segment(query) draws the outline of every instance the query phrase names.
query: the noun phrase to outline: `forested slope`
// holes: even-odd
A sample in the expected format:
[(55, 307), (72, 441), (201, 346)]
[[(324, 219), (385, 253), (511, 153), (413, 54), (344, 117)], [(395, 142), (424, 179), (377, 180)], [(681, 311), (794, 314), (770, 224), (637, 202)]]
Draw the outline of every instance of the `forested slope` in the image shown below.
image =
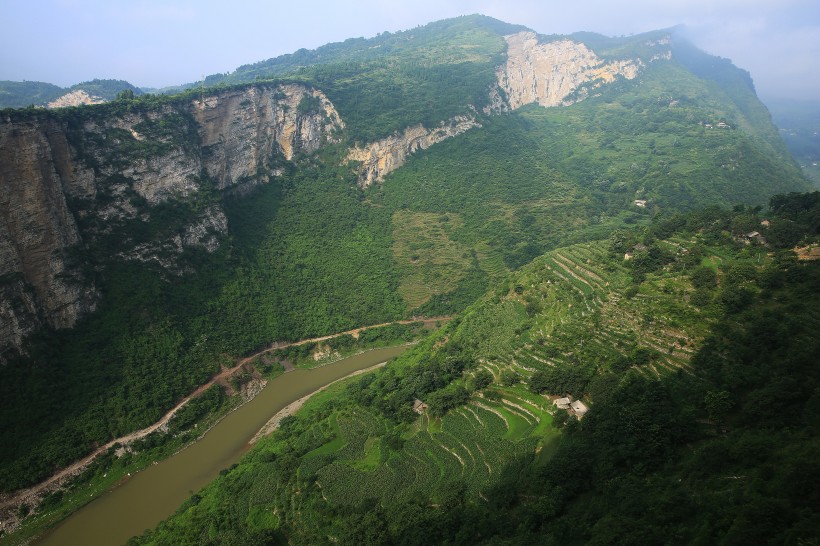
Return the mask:
[[(817, 193), (776, 198), (761, 230), (770, 246), (744, 240), (741, 234), (765, 218), (753, 209), (707, 210), (665, 218), (644, 229), (616, 232), (608, 241), (568, 246), (539, 257), (502, 283), (424, 343), (380, 371), (314, 401), (213, 484), (191, 498), (175, 516), (133, 544), (249, 542), (311, 544), (535, 543), (802, 542), (817, 540), (819, 468), (816, 460), (818, 381), (818, 260), (801, 259), (791, 249), (795, 243), (817, 245), (820, 232), (820, 201)], [(571, 396), (590, 407), (582, 420), (555, 407), (545, 395)], [(429, 405), (420, 416), (411, 410), (417, 398)]]
[[(204, 146), (194, 114), (179, 114), (182, 108), (203, 110), (232, 95), (257, 96), (300, 81), (326, 93), (346, 126), (333, 129), (332, 142), (311, 153), (296, 153), (288, 160), (279, 148), (259, 151), (261, 169), (241, 178), (247, 189), (221, 188), (205, 171), (193, 175), (200, 192), (176, 192), (164, 203), (149, 203), (134, 193), (134, 172), (112, 172), (94, 204), (101, 211), (119, 198), (133, 215), (127, 223), (111, 225), (77, 214), (80, 242), (69, 253), (101, 296), (98, 308), (71, 330), (47, 330), (28, 339), (23, 354), (0, 370), (0, 423), (4, 440), (0, 449), (0, 489), (11, 490), (39, 480), (108, 439), (147, 425), (231, 359), (276, 340), (300, 339), (418, 314), (439, 315), (463, 310), (511, 271), (562, 245), (608, 238), (614, 230), (647, 223), (654, 214), (709, 205), (762, 204), (772, 194), (806, 187), (795, 165), (776, 153), (757, 117), (730, 97), (731, 91), (691, 72), (674, 57), (647, 63), (637, 79), (617, 79), (569, 107), (484, 110), (506, 51), (504, 35), (522, 30), (484, 17), (465, 17), (370, 40), (355, 40), (247, 67), (209, 82), (226, 86), (172, 97), (124, 97), (104, 106), (67, 109), (59, 113), (5, 112), (12, 122), (63, 124), (76, 137), (86, 125), (101, 124), (106, 130), (93, 138), (71, 140), (81, 156), (96, 146), (107, 154), (97, 171), (197, 149), (194, 160), (208, 162), (217, 145)], [(361, 190), (354, 165), (345, 162), (349, 148), (418, 124), (433, 125), (468, 112), (480, 126), (416, 154), (383, 182)], [(164, 255), (144, 261), (121, 259), (118, 237), (137, 243), (169, 242), (185, 235), (188, 221), (218, 207), (223, 212), (228, 232), (219, 234), (219, 249), (185, 248), (172, 269), (163, 265)], [(654, 34), (590, 47), (607, 57), (645, 55), (645, 41), (659, 38)], [(294, 108), (322, 117), (313, 99)], [(257, 78), (283, 77), (278, 82), (242, 83)], [(141, 140), (122, 127), (135, 126)], [(18, 282), (13, 273), (0, 282)]]

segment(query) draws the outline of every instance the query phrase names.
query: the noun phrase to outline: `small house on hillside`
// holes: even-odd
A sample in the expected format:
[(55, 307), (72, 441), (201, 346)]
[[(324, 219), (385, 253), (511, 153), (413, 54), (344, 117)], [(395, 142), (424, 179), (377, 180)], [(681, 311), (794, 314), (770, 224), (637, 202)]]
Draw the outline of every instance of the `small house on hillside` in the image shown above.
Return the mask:
[(742, 239), (745, 244), (749, 244), (754, 241), (762, 245), (767, 245), (766, 239), (757, 231), (752, 231), (744, 234)]
[(579, 420), (588, 412), (588, 407), (584, 403), (579, 400), (575, 400), (577, 401), (572, 402), (571, 407), (574, 413)]
[(427, 404), (418, 399), (415, 399), (413, 406), (413, 411), (420, 415), (421, 415), (427, 410), (428, 406)]
[(640, 208), (645, 208), (647, 205), (647, 200), (641, 199), (637, 199), (633, 201), (634, 205)]
[(553, 404), (557, 406), (559, 409), (566, 410), (570, 409), (571, 405), (571, 399), (566, 397), (559, 398), (554, 400)]

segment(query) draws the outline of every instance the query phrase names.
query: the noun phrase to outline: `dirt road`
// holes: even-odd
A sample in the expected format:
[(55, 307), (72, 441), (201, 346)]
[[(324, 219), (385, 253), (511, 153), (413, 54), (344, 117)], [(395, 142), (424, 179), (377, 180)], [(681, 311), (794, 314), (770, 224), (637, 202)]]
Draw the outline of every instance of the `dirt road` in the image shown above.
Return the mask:
[[(0, 508), (5, 514), (9, 508), (15, 508), (25, 503), (31, 506), (36, 506), (40, 497), (43, 493), (57, 488), (70, 478), (80, 473), (97, 457), (106, 452), (116, 444), (125, 445), (145, 437), (169, 422), (179, 410), (191, 400), (218, 382), (225, 380), (238, 371), (245, 365), (264, 354), (276, 350), (309, 343), (325, 341), (346, 334), (356, 337), (364, 330), (396, 324), (410, 324), (416, 322), (422, 322), (426, 324), (449, 320), (451, 317), (434, 317), (415, 320), (405, 320), (366, 326), (335, 334), (307, 339), (294, 342), (275, 342), (271, 346), (240, 360), (234, 367), (224, 369), (183, 399), (154, 424), (110, 441), (83, 458), (62, 469), (47, 479), (29, 488), (18, 491), (4, 498), (0, 498)], [(0, 520), (0, 528), (3, 528), (4, 521)]]

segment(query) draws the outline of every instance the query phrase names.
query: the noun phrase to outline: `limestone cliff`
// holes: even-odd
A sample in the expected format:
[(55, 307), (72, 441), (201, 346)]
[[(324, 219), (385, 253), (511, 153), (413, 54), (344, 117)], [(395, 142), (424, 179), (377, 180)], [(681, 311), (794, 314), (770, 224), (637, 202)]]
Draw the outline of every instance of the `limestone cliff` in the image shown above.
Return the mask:
[[(481, 110), (484, 116), (516, 109), (527, 104), (535, 103), (548, 107), (572, 104), (586, 97), (592, 89), (614, 81), (619, 77), (634, 79), (644, 65), (641, 59), (604, 61), (584, 44), (567, 39), (540, 44), (535, 33), (526, 31), (504, 37), (508, 45), (506, 61), (496, 69), (497, 82), (489, 91), (488, 105)], [(359, 186), (364, 187), (384, 180), (385, 176), (405, 163), (408, 156), (419, 149), (424, 149), (447, 138), (455, 136), (480, 125), (478, 112), (471, 107), (473, 114), (452, 119), (433, 129), (427, 129), (419, 125), (408, 128), (385, 139), (352, 149), (346, 160), (359, 163)], [(648, 44), (658, 50), (650, 61), (670, 58), (668, 39)]]
[[(193, 112), (200, 128), (203, 151), (203, 165), (209, 175), (218, 181), (221, 189), (255, 177), (259, 167), (268, 167), (271, 151), (278, 151), (286, 160), (292, 160), (297, 151), (309, 153), (316, 151), (323, 143), (333, 139), (333, 133), (345, 126), (332, 104), (320, 91), (295, 85), (283, 85), (275, 87), (252, 88), (205, 97), (203, 101), (193, 101)], [(311, 98), (317, 100), (320, 107), (306, 111), (300, 105)]]
[(106, 102), (102, 97), (94, 96), (85, 91), (80, 89), (65, 94), (52, 101), (47, 104), (47, 108), (58, 108), (94, 104), (100, 104)]
[[(203, 191), (206, 185), (222, 190), (242, 188), (269, 181), (276, 156), (292, 160), (300, 153), (311, 153), (333, 138), (344, 125), (332, 104), (320, 91), (297, 85), (267, 85), (211, 93), (191, 101), (171, 102), (153, 109), (80, 118), (83, 123), (42, 113), (0, 120), (0, 363), (18, 348), (26, 336), (44, 325), (56, 329), (72, 327), (82, 315), (94, 309), (99, 296), (81, 257), (103, 243), (118, 250), (107, 258), (157, 263), (172, 274), (183, 274), (175, 259), (185, 248), (199, 247), (213, 253), (223, 241), (229, 227), (220, 200)], [(132, 235), (129, 225), (152, 222), (152, 209), (161, 203), (200, 203), (165, 229), (163, 237), (147, 240)]]
[(366, 188), (377, 181), (382, 181), (385, 176), (405, 163), (407, 156), (420, 149), (425, 149), (448, 138), (455, 136), (480, 125), (473, 117), (461, 116), (453, 119), (446, 123), (442, 122), (437, 128), (427, 129), (421, 125), (406, 128), (401, 134), (396, 134), (363, 147), (356, 147), (351, 149), (347, 157), (347, 161), (361, 162), (358, 169), (359, 175), (359, 185)]
[(527, 31), (504, 37), (508, 43), (507, 62), (497, 70), (498, 84), (506, 95), (509, 107), (515, 109), (527, 104), (537, 103), (543, 106), (556, 106), (575, 102), (569, 96), (587, 84), (597, 85), (613, 82), (619, 75), (630, 80), (637, 76), (642, 64), (640, 60), (622, 60), (605, 62), (583, 44), (569, 40), (562, 40), (539, 44), (535, 33)]

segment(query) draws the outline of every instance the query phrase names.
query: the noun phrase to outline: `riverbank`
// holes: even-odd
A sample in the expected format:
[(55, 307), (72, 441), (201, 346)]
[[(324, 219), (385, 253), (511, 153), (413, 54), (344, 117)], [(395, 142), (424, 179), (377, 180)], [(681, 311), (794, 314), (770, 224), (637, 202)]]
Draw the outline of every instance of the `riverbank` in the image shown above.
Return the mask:
[(253, 445), (261, 438), (270, 434), (276, 430), (281, 422), (287, 417), (294, 415), (298, 412), (307, 401), (315, 395), (340, 382), (362, 374), (368, 373), (384, 366), (387, 362), (382, 362), (371, 367), (351, 373), (324, 386), (290, 404), (278, 412), (259, 430), (249, 442), (249, 445)]
[(300, 369), (276, 377), (252, 400), (227, 415), (198, 441), (176, 454), (133, 475), (118, 486), (76, 512), (42, 537), (37, 544), (45, 545), (82, 544), (86, 546), (111, 546), (123, 544), (131, 537), (155, 526), (170, 515), (195, 492), (206, 486), (224, 470), (237, 462), (247, 451), (250, 441), (274, 415), (291, 404), (316, 392), (330, 383), (388, 360), (406, 350), (403, 346), (368, 351), (328, 366), (308, 370)]
[[(442, 322), (446, 322), (451, 317), (429, 317), (403, 320), (379, 324), (363, 326), (342, 332), (290, 342), (275, 342), (251, 355), (237, 360), (235, 366), (223, 369), (209, 380), (180, 401), (163, 415), (158, 421), (147, 427), (114, 439), (99, 447), (81, 459), (62, 469), (40, 483), (13, 493), (0, 495), (0, 540), (19, 529), (22, 522), (28, 514), (36, 512), (45, 497), (62, 489), (86, 470), (93, 462), (106, 453), (113, 447), (125, 448), (134, 443), (167, 426), (180, 410), (192, 400), (216, 384), (227, 386), (232, 377), (256, 360), (264, 355), (283, 349), (328, 341), (343, 336), (351, 336), (356, 339), (365, 331), (397, 325), (407, 325), (415, 323), (422, 323), (427, 327)], [(106, 489), (115, 483), (109, 480), (102, 489)], [(317, 365), (325, 365), (333, 361), (317, 363)], [(241, 403), (245, 403), (253, 397), (252, 395)], [(81, 505), (71, 508), (75, 511)], [(184, 444), (178, 448), (184, 450)], [(99, 493), (91, 493), (92, 497)], [(132, 468), (131, 472), (139, 471)]]
[[(47, 479), (29, 488), (5, 495), (0, 495), (0, 544), (12, 545), (25, 543), (30, 537), (55, 524), (118, 483), (157, 461), (147, 460), (137, 466), (105, 474), (80, 495), (74, 495), (75, 483), (92, 464), (115, 447), (120, 455), (136, 442), (148, 438), (151, 434), (166, 429), (174, 417), (193, 400), (215, 385), (219, 385), (230, 391), (232, 379), (242, 371), (247, 371), (259, 358), (278, 350), (325, 342), (344, 336), (351, 336), (357, 340), (363, 332), (398, 325), (422, 323), (426, 329), (447, 321), (451, 317), (433, 317), (413, 319), (360, 327), (343, 332), (291, 342), (277, 342), (249, 356), (237, 360), (235, 366), (224, 369), (180, 401), (156, 422), (145, 428), (112, 440), (101, 446), (85, 457), (60, 470)], [(266, 383), (255, 378), (256, 388), (244, 391), (244, 400), (228, 407), (222, 415), (210, 416), (209, 422), (193, 424), (202, 427), (197, 437), (178, 446), (160, 458), (166, 458), (183, 449), (200, 438), (221, 419), (252, 399)], [(51, 503), (58, 496), (57, 506), (49, 506), (47, 513), (41, 510), (44, 500)], [(30, 526), (32, 532), (19, 537), (15, 537), (21, 529)], [(315, 363), (314, 366), (323, 366), (332, 363), (335, 359)]]

